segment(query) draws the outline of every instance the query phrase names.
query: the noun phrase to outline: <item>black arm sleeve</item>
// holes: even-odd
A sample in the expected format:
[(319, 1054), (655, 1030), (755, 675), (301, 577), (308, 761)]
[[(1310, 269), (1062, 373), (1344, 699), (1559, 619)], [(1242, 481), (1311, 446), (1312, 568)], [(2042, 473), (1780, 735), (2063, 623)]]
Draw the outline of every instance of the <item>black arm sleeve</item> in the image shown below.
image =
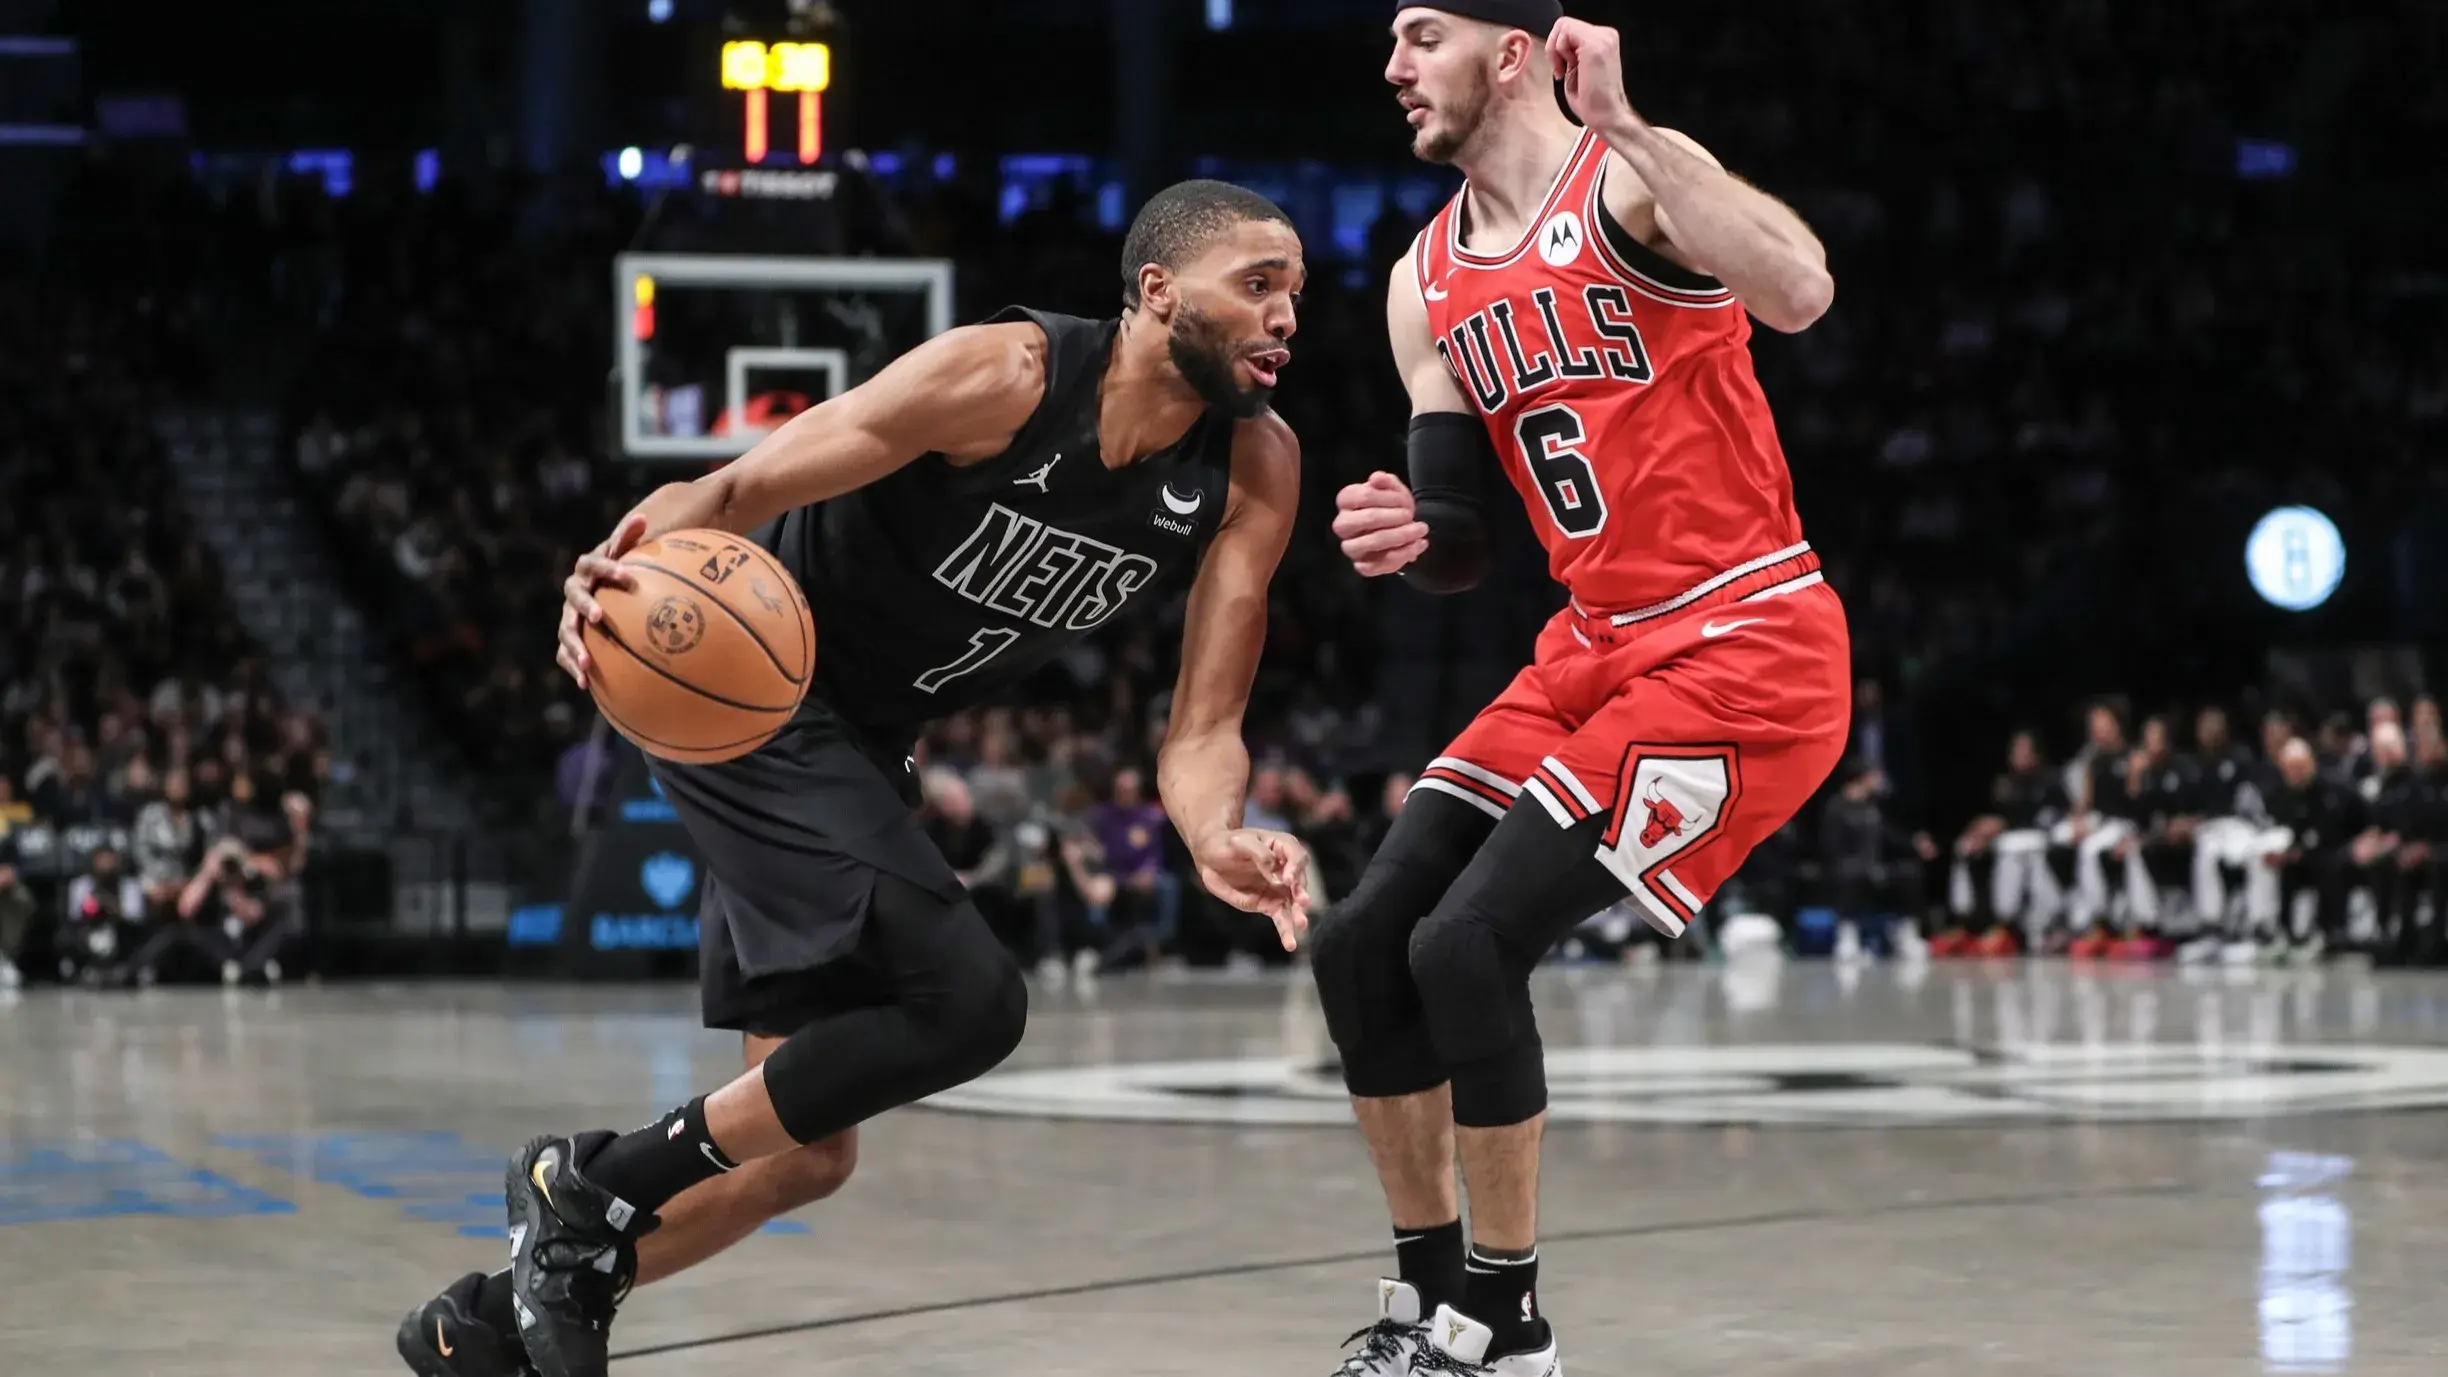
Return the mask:
[(1482, 476), (1497, 463), (1484, 424), (1476, 417), (1448, 411), (1414, 417), (1409, 430), (1407, 448), (1409, 477), (1419, 519), (1430, 527), (1428, 549), (1403, 572), (1406, 580), (1426, 593), (1445, 594), (1464, 592), (1480, 584), (1491, 564), (1491, 550), (1481, 497)]

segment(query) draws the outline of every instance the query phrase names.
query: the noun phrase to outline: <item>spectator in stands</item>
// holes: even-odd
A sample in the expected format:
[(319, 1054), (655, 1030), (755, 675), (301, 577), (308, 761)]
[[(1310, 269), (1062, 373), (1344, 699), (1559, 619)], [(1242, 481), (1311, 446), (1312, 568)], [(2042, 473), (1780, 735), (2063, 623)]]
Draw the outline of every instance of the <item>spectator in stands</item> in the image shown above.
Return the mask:
[(1366, 857), (1357, 851), (1359, 830), (1351, 797), (1339, 783), (1320, 786), (1305, 769), (1291, 769), (1284, 774), (1286, 804), (1295, 822), (1295, 834), (1311, 853), (1310, 897), (1314, 905), (1323, 906), (1355, 885)]
[(288, 918), (275, 891), (285, 877), (275, 854), (250, 852), (247, 842), (235, 834), (215, 842), (176, 900), (177, 923), (165, 924), (138, 959), (139, 968), (148, 968), (176, 944), (221, 955), (220, 972), (224, 984), (235, 984), (252, 975), (277, 984), (282, 975), (280, 957), (290, 936)]
[[(2365, 819), (2360, 796), (2327, 775), (2311, 745), (2298, 737), (2281, 748), (2282, 785), (2269, 805), (2275, 827), (2286, 834), (2284, 849), (2264, 853), (2260, 865), (2277, 873), (2279, 895), (2275, 929), (2265, 928), (2260, 933), (2265, 956), (2285, 955), (2304, 965), (2316, 962), (2341, 929), (2351, 874), (2351, 846)], [(2297, 915), (2304, 895), (2313, 897), (2313, 922), (2302, 926)]]
[[(7, 830), (0, 830), (0, 990), (13, 990), (22, 983), (22, 975), (18, 962), (25, 957), (26, 943), (38, 902), (20, 872), (15, 841)], [(0, 776), (0, 785), (6, 782), (5, 776)]]
[(139, 880), (122, 868), (117, 850), (106, 842), (90, 852), (86, 871), (72, 879), (64, 894), (65, 918), (61, 939), (56, 942), (62, 979), (78, 979), (96, 985), (113, 975), (117, 962), (147, 918), (146, 900)]
[[(2399, 929), (2395, 950), (2400, 959), (2423, 965), (2448, 964), (2448, 736), (2443, 735), (2435, 714), (2426, 728), (2418, 701), (2415, 721), (2415, 822), (2397, 851)], [(2430, 921), (2421, 922), (2424, 896), (2429, 899)]]
[(2123, 937), (2112, 954), (2124, 960), (2156, 961), (2173, 953), (2173, 947), (2161, 930), (2161, 884), (2185, 873), (2190, 852), (2189, 828), (2183, 815), (2187, 797), (2182, 770), (2172, 749), (2170, 725), (2166, 717), (2154, 716), (2144, 721), (2139, 743), (2125, 761), (2123, 787), (2137, 832), (2110, 853), (2124, 867), (2126, 907)]
[(192, 805), (188, 775), (184, 768), (174, 768), (165, 775), (161, 797), (146, 804), (137, 817), (133, 844), (137, 875), (146, 892), (148, 903), (157, 911), (167, 911), (200, 861), (206, 841)]
[(1880, 680), (1864, 676), (1857, 683), (1854, 694), (1852, 738), (1848, 752), (1849, 758), (1860, 763), (1879, 778), (1879, 788), (1885, 789), (1891, 776), (1890, 718)]
[(1112, 774), (1109, 799), (1091, 807), (1085, 820), (1116, 883), (1116, 894), (1107, 907), (1108, 941), (1100, 958), (1106, 970), (1153, 963), (1176, 936), (1181, 881), (1165, 867), (1165, 850), (1171, 827), (1163, 809), (1145, 796), (1143, 777), (1135, 767), (1123, 767)]
[(1034, 925), (1017, 922), (1008, 880), (1013, 868), (1012, 849), (1004, 833), (978, 814), (970, 788), (951, 768), (930, 767), (921, 781), (927, 808), (925, 828), (990, 925), (1011, 944), (1019, 931)]
[(2121, 886), (2129, 903), (2144, 903), (2149, 881), (2138, 853), (2129, 844), (2139, 837), (2148, 819), (2141, 815), (2149, 800), (2134, 796), (2129, 789), (2129, 748), (2121, 709), (2104, 701), (2093, 704), (2088, 713), (2088, 735), (2069, 836), (2074, 849), (2075, 889), (2068, 925), (2074, 936), (2067, 953), (2080, 959), (2107, 956), (2114, 939), (2110, 926), (2114, 899), (2107, 869), (2112, 859), (2119, 865)]
[(60, 828), (124, 823), (133, 819), (114, 817), (115, 802), (96, 771), (94, 752), (81, 739), (71, 739), (61, 753), (57, 770), (44, 773), (43, 782), (33, 790), (34, 813)]
[[(2062, 772), (2043, 759), (2036, 733), (2023, 729), (2010, 739), (2006, 772), (1997, 777), (1991, 788), (1991, 811), (1975, 818), (1957, 841), (1950, 883), (1950, 908), (1956, 924), (1930, 943), (1931, 955), (2012, 955), (2026, 938), (2035, 949), (2063, 903), (2062, 889), (2049, 862), (2052, 835), (2069, 812)], [(1989, 868), (1989, 885), (1976, 885), (1976, 867)]]
[(0, 839), (4, 839), (10, 832), (33, 822), (36, 816), (32, 805), (18, 796), (15, 781), (4, 770), (0, 770)]
[(1821, 854), (1839, 917), (1853, 923), (1867, 949), (1882, 953), (1888, 949), (1888, 921), (1899, 918), (1908, 925), (1918, 924), (1924, 914), (1923, 864), (1939, 856), (1935, 842), (1924, 832), (1909, 832), (1888, 820), (1880, 799), (1888, 792), (1881, 770), (1858, 758), (1838, 770), (1838, 793), (1823, 806), (1820, 822)]
[(2357, 779), (2362, 749), (2354, 718), (2345, 711), (2331, 713), (2322, 719), (2314, 745), (2319, 772), (2332, 782), (2351, 788)]
[(1246, 800), (1242, 826), (1290, 833), (1294, 831), (1294, 823), (1288, 808), (1285, 771), (1280, 764), (1268, 763), (1254, 770)]
[(1059, 951), (1070, 951), (1074, 979), (1089, 980), (1102, 968), (1102, 948), (1096, 943), (1108, 928), (1107, 917), (1120, 889), (1094, 836), (1067, 817), (1053, 832), (1057, 860), (1056, 883), (1049, 899), (1047, 924), (1056, 936), (1041, 961), (1055, 961), (1055, 971), (1060, 971)]
[(2223, 873), (2249, 863), (2253, 841), (2264, 825), (2259, 794), (2253, 785), (2257, 765), (2248, 749), (2232, 740), (2226, 710), (2210, 705), (2195, 716), (2195, 749), (2178, 760), (2179, 795), (2170, 805), (2176, 810), (2168, 828), (2171, 843), (2191, 848), (2191, 917), (2198, 934), (2178, 953), (2188, 963), (2214, 959), (2232, 931)]
[(1028, 779), (1017, 761), (1018, 747), (1016, 731), (1001, 714), (989, 719), (980, 740), (978, 762), (966, 775), (978, 810), (991, 822), (1001, 826), (1011, 826), (1027, 815), (1029, 808)]
[(2427, 783), (2413, 767), (2404, 730), (2393, 713), (2375, 721), (2369, 732), (2370, 769), (2356, 788), (2362, 801), (2365, 824), (2349, 846), (2350, 882), (2368, 886), (2373, 897), (2382, 950), (2400, 959), (2411, 952), (2416, 934), (2416, 905), (2425, 888), (2427, 856), (2419, 850), (2428, 819)]

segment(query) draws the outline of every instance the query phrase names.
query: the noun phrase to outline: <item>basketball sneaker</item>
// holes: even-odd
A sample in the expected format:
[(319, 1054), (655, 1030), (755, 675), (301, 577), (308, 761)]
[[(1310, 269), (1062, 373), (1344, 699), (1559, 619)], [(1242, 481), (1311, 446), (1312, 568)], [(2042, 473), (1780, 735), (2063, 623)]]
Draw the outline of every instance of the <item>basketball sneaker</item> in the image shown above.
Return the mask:
[(581, 1165), (618, 1136), (601, 1130), (567, 1138), (547, 1136), (535, 1139), (511, 1159), (504, 1187), (511, 1242), (512, 1302), (527, 1355), (542, 1377), (606, 1377), (609, 1324), (636, 1275), (635, 1242), (660, 1222), (584, 1178)]
[(485, 1275), (471, 1272), (403, 1320), (396, 1337), (397, 1350), (410, 1369), (420, 1377), (532, 1377), (533, 1370), (516, 1335), (502, 1333), (478, 1317), (477, 1293)]
[(2009, 958), (2021, 954), (2021, 944), (2014, 931), (2006, 924), (2000, 923), (1967, 945), (1966, 954), (1986, 959)]
[(2151, 963), (2166, 959), (2173, 953), (2173, 947), (2158, 936), (2150, 934), (2136, 934), (2115, 941), (2111, 944), (2109, 956), (2112, 960), (2128, 963)]
[(2106, 959), (2116, 941), (2104, 928), (2093, 927), (2074, 939), (2067, 948), (2066, 955), (2074, 961)]
[(1379, 1286), (1379, 1317), (1376, 1323), (1355, 1333), (1345, 1340), (1345, 1346), (1361, 1344), (1334, 1372), (1333, 1377), (1405, 1377), (1413, 1371), (1413, 1358), (1424, 1342), (1424, 1328), (1421, 1322), (1421, 1299), (1415, 1287), (1394, 1279), (1381, 1279)]
[(1545, 1348), (1533, 1353), (1507, 1356), (1491, 1360), (1485, 1357), (1494, 1333), (1488, 1327), (1457, 1312), (1450, 1305), (1441, 1305), (1428, 1328), (1425, 1344), (1414, 1358), (1411, 1371), (1416, 1374), (1454, 1374), (1458, 1377), (1564, 1377), (1553, 1337)]

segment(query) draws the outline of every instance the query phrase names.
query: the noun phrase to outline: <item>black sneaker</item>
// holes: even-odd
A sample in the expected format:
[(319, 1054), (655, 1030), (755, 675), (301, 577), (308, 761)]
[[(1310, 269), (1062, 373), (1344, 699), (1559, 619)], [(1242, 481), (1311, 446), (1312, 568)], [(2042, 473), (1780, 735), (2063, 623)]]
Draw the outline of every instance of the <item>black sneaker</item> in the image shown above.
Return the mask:
[(618, 1135), (597, 1131), (570, 1138), (541, 1137), (510, 1159), (505, 1191), (511, 1243), (513, 1303), (527, 1356), (542, 1377), (606, 1377), (609, 1325), (636, 1274), (635, 1242), (660, 1222), (584, 1179), (579, 1167)]
[(395, 1346), (408, 1367), (420, 1377), (532, 1377), (533, 1371), (517, 1335), (502, 1333), (478, 1317), (476, 1296), (485, 1274), (470, 1273), (406, 1317), (399, 1328)]

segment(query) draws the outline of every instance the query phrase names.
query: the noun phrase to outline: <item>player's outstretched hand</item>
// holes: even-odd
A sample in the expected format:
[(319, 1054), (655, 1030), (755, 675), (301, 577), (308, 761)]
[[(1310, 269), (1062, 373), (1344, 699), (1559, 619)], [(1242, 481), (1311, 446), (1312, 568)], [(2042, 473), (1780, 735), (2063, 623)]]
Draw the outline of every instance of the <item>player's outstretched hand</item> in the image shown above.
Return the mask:
[(1217, 836), (1196, 858), (1201, 880), (1211, 894), (1244, 911), (1263, 914), (1274, 922), (1284, 950), (1296, 951), (1307, 928), (1309, 856), (1303, 844), (1289, 834), (1259, 829), (1236, 829)]
[(1344, 553), (1364, 576), (1374, 577), (1396, 573), (1426, 552), (1430, 528), (1418, 519), (1414, 496), (1405, 484), (1389, 472), (1373, 472), (1366, 482), (1345, 486), (1337, 496), (1338, 513), (1332, 526)]
[(644, 515), (633, 513), (625, 517), (605, 544), (580, 556), (563, 586), (565, 607), (560, 621), (557, 663), (585, 690), (591, 663), (581, 636), (581, 622), (600, 625), (604, 616), (592, 593), (604, 585), (633, 590), (636, 580), (617, 561), (643, 539), (647, 525)]
[(1636, 118), (1626, 95), (1621, 62), (1621, 42), (1618, 30), (1567, 17), (1556, 24), (1549, 35), (1548, 49), (1556, 78), (1564, 83), (1566, 97), (1574, 113), (1590, 128), (1604, 130), (1623, 120)]

